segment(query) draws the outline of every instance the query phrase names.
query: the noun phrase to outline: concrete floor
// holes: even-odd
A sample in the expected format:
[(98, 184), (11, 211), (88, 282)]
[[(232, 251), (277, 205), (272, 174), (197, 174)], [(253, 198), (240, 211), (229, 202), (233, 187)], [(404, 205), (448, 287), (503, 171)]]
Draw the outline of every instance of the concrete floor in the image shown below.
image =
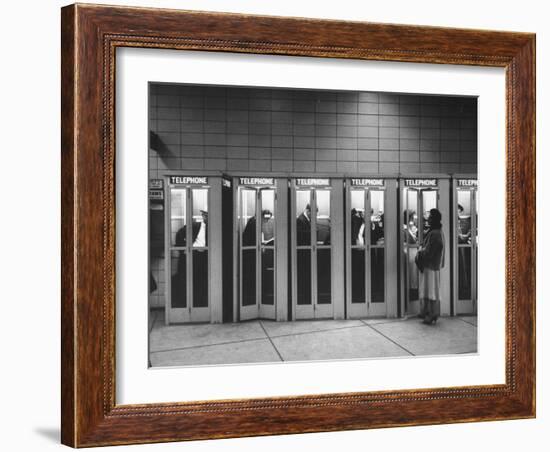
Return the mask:
[(226, 324), (210, 324), (164, 325), (164, 311), (153, 310), (150, 317), (150, 363), (152, 367), (295, 361), (371, 358), (473, 353), (477, 352), (477, 317), (441, 317), (434, 326), (425, 325), (417, 318), (403, 319), (327, 320), (286, 322), (259, 320)]

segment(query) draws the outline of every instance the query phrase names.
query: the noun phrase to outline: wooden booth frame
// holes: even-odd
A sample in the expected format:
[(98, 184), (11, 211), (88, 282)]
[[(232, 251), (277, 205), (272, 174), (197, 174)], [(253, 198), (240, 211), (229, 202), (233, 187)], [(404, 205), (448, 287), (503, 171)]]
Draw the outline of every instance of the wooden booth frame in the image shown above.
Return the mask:
[[(76, 4), (62, 8), (62, 331), (61, 361), (62, 407), (61, 435), (63, 444), (77, 447), (328, 431), (461, 422), (527, 418), (535, 417), (535, 34), (259, 16)], [(477, 386), (246, 399), (130, 405), (117, 405), (115, 401), (115, 85), (115, 50), (120, 47), (136, 47), (407, 62), (502, 67), (506, 72), (506, 150), (506, 182), (506, 245), (505, 384)]]

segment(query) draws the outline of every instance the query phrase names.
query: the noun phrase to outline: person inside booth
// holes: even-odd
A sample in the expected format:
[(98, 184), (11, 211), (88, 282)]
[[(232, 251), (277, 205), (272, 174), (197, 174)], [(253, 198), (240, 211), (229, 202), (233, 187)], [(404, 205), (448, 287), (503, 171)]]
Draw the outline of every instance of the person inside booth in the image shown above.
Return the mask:
[(307, 246), (311, 244), (311, 208), (309, 204), (307, 204), (303, 212), (297, 217), (296, 224), (297, 246)]
[[(261, 235), (262, 245), (273, 245), (274, 241), (274, 220), (272, 212), (267, 209), (262, 210)], [(244, 229), (242, 238), (243, 246), (255, 246), (256, 224), (256, 216), (252, 216), (248, 220)]]
[[(201, 216), (201, 220), (197, 221), (193, 220), (192, 225), (192, 235), (193, 247), (206, 247), (208, 234), (207, 235), (208, 219), (208, 212), (204, 210), (200, 210)], [(186, 230), (187, 226), (185, 225), (177, 231), (175, 239), (175, 246), (181, 247), (186, 246)]]
[(352, 207), (351, 212), (351, 245), (364, 245), (364, 216), (362, 211)]
[(384, 242), (384, 213), (380, 213), (375, 215), (371, 209), (371, 245), (382, 245)]

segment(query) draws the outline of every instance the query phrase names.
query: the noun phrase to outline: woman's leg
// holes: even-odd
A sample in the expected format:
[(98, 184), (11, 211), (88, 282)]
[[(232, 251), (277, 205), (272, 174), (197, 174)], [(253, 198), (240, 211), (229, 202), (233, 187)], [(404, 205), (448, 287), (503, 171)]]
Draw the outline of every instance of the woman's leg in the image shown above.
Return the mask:
[(427, 294), (425, 286), (425, 272), (419, 272), (419, 300), (420, 308), (419, 312), (418, 317), (423, 319), (427, 316), (428, 303)]

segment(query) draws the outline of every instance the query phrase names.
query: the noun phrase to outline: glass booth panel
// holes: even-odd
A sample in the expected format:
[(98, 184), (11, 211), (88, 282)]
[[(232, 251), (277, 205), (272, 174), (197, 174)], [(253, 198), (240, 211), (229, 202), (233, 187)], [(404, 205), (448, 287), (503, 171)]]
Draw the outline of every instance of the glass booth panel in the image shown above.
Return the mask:
[(275, 191), (272, 189), (263, 189), (260, 191), (261, 213), (261, 242), (262, 246), (261, 259), (261, 304), (274, 305), (275, 299), (275, 266), (274, 262), (275, 252), (274, 248), (275, 242)]
[(458, 190), (457, 195), (457, 239), (459, 244), (467, 244), (471, 243), (472, 222), (471, 211), (471, 195), (470, 191)]
[(256, 249), (242, 249), (242, 305), (245, 306), (256, 305)]
[(472, 297), (472, 270), (471, 266), (472, 258), (472, 249), (468, 246), (459, 246), (458, 253), (458, 298), (462, 300), (470, 300)]
[(175, 250), (170, 252), (171, 282), (171, 286), (170, 291), (171, 297), (171, 308), (187, 308), (187, 275), (186, 254), (184, 250)]
[(380, 246), (384, 245), (384, 191), (380, 190), (374, 190), (370, 192), (371, 202), (371, 218), (370, 222), (371, 230), (371, 234), (370, 241), (371, 245), (376, 245)]
[(418, 244), (419, 237), (418, 230), (419, 225), (418, 222), (418, 214), (417, 210), (418, 206), (418, 191), (409, 189), (405, 191), (405, 204), (406, 208), (404, 212), (404, 240), (406, 244), (411, 245)]
[(296, 245), (299, 246), (311, 246), (311, 218), (310, 195), (310, 190), (297, 190), (296, 193)]
[(319, 248), (317, 251), (317, 304), (330, 304), (332, 299), (331, 286), (331, 249), (325, 248)]
[(404, 227), (404, 272), (407, 289), (406, 300), (411, 301), (418, 299), (418, 271), (415, 262), (420, 237), (418, 212), (419, 206), (419, 194), (418, 190), (410, 189), (406, 189), (404, 194), (405, 198), (405, 210), (403, 214)]
[(326, 190), (316, 190), (316, 229), (317, 227), (316, 236), (317, 244), (322, 245), (330, 245), (330, 239), (331, 228), (330, 219), (330, 191)]
[(365, 195), (364, 190), (351, 190), (351, 219), (350, 223), (351, 229), (351, 246), (364, 246), (365, 231), (364, 229), (365, 199)]
[(209, 280), (208, 275), (208, 250), (194, 250), (192, 254), (193, 258), (193, 298), (192, 303), (193, 307), (208, 307), (208, 284)]
[(256, 246), (256, 191), (244, 189), (241, 192), (241, 197), (239, 221), (239, 226), (242, 233), (241, 242), (243, 247)]
[(193, 247), (207, 247), (208, 233), (207, 229), (208, 221), (208, 189), (192, 189), (192, 204), (193, 238)]
[(265, 189), (260, 191), (261, 209), (261, 219), (262, 223), (261, 228), (261, 243), (265, 246), (274, 246), (275, 232), (275, 217), (274, 215), (275, 191), (271, 189)]
[(474, 197), (475, 203), (475, 210), (474, 215), (475, 213), (475, 228), (474, 232), (475, 236), (475, 242), (476, 248), (478, 245), (479, 236), (478, 238), (479, 225), (479, 213), (478, 215), (479, 209), (479, 190), (476, 190), (475, 193)]
[(262, 304), (274, 305), (274, 281), (275, 283), (274, 274), (274, 249), (270, 247), (262, 249), (261, 258), (262, 273), (261, 278), (261, 300)]
[(434, 190), (422, 190), (423, 214), (423, 229), (425, 234), (429, 227), (428, 221), (429, 213), (431, 209), (437, 208), (437, 192)]
[(385, 300), (385, 278), (385, 262), (384, 255), (385, 251), (384, 248), (372, 248), (371, 251), (371, 303), (383, 303)]
[(297, 249), (297, 270), (296, 268), (297, 276), (297, 299), (296, 301), (298, 305), (312, 305), (311, 282), (311, 249)]
[(366, 268), (365, 255), (365, 248), (352, 248), (351, 253), (351, 303), (366, 303), (366, 295), (365, 272)]
[(170, 197), (170, 216), (171, 246), (185, 246), (186, 244), (185, 228), (186, 222), (186, 210), (187, 190), (182, 188), (171, 188)]
[(458, 254), (458, 298), (462, 300), (468, 300), (472, 299), (472, 204), (472, 192), (468, 190), (457, 190), (457, 223), (456, 228), (457, 232)]

